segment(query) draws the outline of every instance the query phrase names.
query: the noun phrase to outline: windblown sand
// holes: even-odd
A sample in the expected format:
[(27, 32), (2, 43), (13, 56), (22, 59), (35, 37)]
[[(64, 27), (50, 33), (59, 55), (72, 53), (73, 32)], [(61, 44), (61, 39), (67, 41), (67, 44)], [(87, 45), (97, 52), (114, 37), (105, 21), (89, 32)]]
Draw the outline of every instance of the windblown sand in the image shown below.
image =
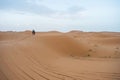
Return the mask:
[(54, 31), (48, 32), (37, 32), (35, 36), (30, 33), (32, 32), (27, 31), (25, 32), (0, 32), (0, 80), (120, 80), (120, 33), (110, 32), (86, 32), (72, 31), (67, 33), (63, 33)]

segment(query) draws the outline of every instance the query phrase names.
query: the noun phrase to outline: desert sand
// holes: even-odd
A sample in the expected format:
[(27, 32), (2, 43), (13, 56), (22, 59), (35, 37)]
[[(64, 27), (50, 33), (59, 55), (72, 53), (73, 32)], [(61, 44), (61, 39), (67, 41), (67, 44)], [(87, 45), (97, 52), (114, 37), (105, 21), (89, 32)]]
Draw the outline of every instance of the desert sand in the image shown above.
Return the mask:
[(66, 33), (56, 32), (58, 31), (42, 32), (37, 32), (36, 35), (32, 35), (30, 31), (27, 31), (23, 32), (0, 32), (0, 80), (120, 80), (120, 32), (89, 32), (75, 31), (71, 31)]

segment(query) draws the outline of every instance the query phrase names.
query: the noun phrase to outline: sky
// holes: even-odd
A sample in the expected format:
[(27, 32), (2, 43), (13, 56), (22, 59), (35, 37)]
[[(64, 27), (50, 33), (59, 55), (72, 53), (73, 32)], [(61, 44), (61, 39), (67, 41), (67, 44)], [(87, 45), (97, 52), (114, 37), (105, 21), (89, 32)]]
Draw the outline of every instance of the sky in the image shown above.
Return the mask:
[(62, 31), (69, 31), (73, 30), (88, 31), (107, 31), (120, 32), (120, 0), (0, 0), (0, 31), (19, 31), (30, 30), (34, 29), (37, 31), (55, 31), (53, 30)]

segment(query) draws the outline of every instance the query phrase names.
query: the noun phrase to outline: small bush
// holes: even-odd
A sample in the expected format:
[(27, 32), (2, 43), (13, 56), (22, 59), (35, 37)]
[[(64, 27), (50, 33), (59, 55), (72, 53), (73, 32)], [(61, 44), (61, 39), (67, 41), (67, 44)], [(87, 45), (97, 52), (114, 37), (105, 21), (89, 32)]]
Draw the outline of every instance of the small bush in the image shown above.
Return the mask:
[(91, 52), (92, 52), (92, 49), (87, 50)]
[(90, 54), (86, 55), (89, 57), (90, 57)]

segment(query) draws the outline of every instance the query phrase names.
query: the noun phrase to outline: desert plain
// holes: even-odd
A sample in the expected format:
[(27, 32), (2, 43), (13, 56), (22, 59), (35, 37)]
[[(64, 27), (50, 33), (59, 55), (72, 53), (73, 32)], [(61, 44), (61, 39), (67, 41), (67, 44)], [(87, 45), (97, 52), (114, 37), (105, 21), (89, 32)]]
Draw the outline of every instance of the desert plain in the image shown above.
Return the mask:
[(34, 35), (31, 34), (31, 31), (17, 32), (11, 32), (7, 31), (9, 32), (0, 32), (0, 80), (120, 80), (120, 32), (90, 32), (74, 31), (66, 32), (66, 33), (54, 31), (44, 32), (38, 32)]

